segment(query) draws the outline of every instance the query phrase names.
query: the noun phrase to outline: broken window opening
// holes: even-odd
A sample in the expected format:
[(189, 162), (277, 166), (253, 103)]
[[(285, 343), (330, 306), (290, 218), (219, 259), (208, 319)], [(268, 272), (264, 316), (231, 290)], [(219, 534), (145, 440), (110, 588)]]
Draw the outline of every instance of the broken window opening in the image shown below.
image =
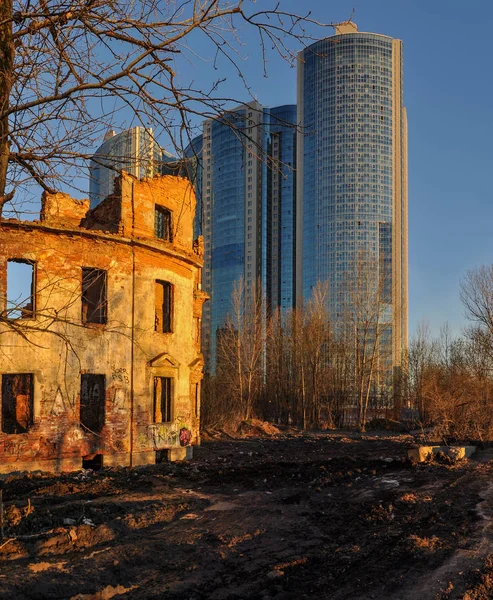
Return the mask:
[(94, 454), (90, 455), (82, 457), (82, 469), (90, 469), (94, 471), (100, 471), (103, 467), (103, 454)]
[(172, 213), (170, 210), (158, 205), (155, 205), (155, 234), (156, 238), (166, 241), (173, 242), (172, 227)]
[(3, 374), (1, 390), (2, 398), (2, 432), (8, 434), (16, 434), (28, 432), (33, 423), (33, 373), (24, 373), (22, 374)]
[(161, 423), (172, 421), (172, 378), (166, 377), (154, 377), (154, 423)]
[(160, 450), (156, 450), (155, 453), (155, 462), (156, 464), (160, 464), (168, 461), (168, 450), (166, 449), (162, 449)]
[(102, 429), (105, 423), (105, 376), (97, 374), (81, 374), (81, 380), (80, 403), (80, 420), (82, 425), (93, 433), (99, 433)]
[(99, 269), (82, 267), (82, 323), (89, 323), (105, 324), (107, 319), (107, 294), (106, 271)]
[(166, 281), (157, 280), (155, 283), (155, 331), (163, 333), (172, 333), (173, 299), (173, 285)]
[(34, 303), (35, 275), (35, 262), (23, 259), (11, 259), (7, 261), (7, 292), (6, 315), (10, 319), (24, 319), (33, 318), (35, 309)]

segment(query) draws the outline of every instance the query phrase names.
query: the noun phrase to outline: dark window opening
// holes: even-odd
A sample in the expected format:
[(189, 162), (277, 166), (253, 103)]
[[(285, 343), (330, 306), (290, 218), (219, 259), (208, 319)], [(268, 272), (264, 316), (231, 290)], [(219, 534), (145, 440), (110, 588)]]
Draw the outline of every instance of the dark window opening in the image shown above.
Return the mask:
[(156, 464), (160, 464), (168, 461), (168, 450), (166, 449), (162, 449), (160, 450), (156, 450), (155, 453), (155, 460)]
[(172, 228), (172, 215), (171, 211), (163, 207), (156, 205), (155, 208), (155, 234), (156, 238), (171, 242), (173, 241)]
[(95, 323), (102, 324), (106, 323), (107, 311), (106, 271), (92, 268), (82, 268), (82, 323)]
[(164, 281), (155, 281), (155, 331), (166, 333), (172, 333), (173, 294), (173, 287), (171, 283)]
[(12, 259), (7, 261), (7, 295), (6, 316), (10, 319), (17, 319), (32, 318), (35, 310), (34, 301), (35, 273), (34, 262), (21, 259)]
[(90, 469), (94, 471), (102, 470), (103, 464), (103, 454), (94, 454), (88, 455), (83, 457), (82, 462), (82, 469)]
[(94, 433), (99, 433), (102, 429), (105, 423), (105, 376), (93, 374), (81, 374), (81, 381), (80, 404), (80, 420), (83, 426)]
[(33, 423), (33, 374), (7, 374), (2, 375), (2, 432), (9, 434), (26, 433)]
[(157, 423), (170, 422), (172, 419), (172, 378), (164, 377), (154, 377), (154, 422)]

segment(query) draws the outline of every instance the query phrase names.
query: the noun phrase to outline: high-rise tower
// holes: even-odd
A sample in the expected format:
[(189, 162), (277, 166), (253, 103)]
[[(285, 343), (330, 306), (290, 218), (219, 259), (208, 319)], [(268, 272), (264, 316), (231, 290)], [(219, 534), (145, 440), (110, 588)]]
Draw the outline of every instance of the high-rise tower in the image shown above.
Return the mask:
[[(403, 98), (402, 73), (402, 42), (383, 35), (359, 32), (355, 24), (347, 22), (336, 27), (336, 34), (313, 44), (298, 54), (298, 121), (300, 128), (298, 139), (297, 222), (297, 305), (308, 298), (318, 281), (329, 283), (329, 312), (336, 327), (354, 307), (355, 288), (361, 290), (361, 279), (369, 280), (365, 292), (374, 294), (375, 302), (380, 302), (379, 316), (371, 330), (373, 335), (385, 329), (381, 344), (388, 352), (387, 366), (400, 367), (407, 340), (407, 124)], [(355, 339), (359, 333), (360, 322), (352, 325)]]
[(140, 179), (158, 174), (175, 174), (179, 168), (178, 159), (160, 148), (153, 136), (152, 130), (139, 126), (117, 133), (110, 129), (105, 136), (103, 143), (97, 150), (90, 161), (90, 189), (89, 193), (92, 209), (113, 192), (114, 180), (122, 169)]
[(266, 201), (267, 229), (266, 235), (267, 240), (266, 291), (270, 310), (279, 309), (284, 312), (295, 306), (296, 209), (296, 105), (284, 105), (269, 110), (268, 128), (269, 134), (267, 152), (271, 167), (267, 171)]
[(227, 112), (217, 119), (204, 121), (202, 135), (195, 138), (186, 150), (186, 155), (197, 159), (195, 178), (197, 202), (196, 233), (204, 236), (203, 288), (211, 298), (204, 306), (202, 325), (202, 345), (207, 370), (214, 371), (217, 337), (231, 309), (231, 297), (234, 282), (243, 278), (247, 298), (261, 291), (266, 293), (267, 303), (266, 310), (285, 309), (294, 307), (295, 207), (296, 106), (290, 105), (268, 109), (255, 101)]

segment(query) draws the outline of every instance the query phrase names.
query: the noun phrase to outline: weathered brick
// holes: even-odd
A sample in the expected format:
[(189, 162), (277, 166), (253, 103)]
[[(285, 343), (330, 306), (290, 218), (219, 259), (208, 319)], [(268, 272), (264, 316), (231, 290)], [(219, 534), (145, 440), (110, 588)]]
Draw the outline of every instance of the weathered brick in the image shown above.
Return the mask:
[[(30, 222), (0, 219), (0, 374), (34, 373), (34, 406), (33, 423), (27, 434), (0, 433), (0, 473), (27, 469), (66, 470), (81, 467), (83, 456), (102, 454), (106, 464), (142, 464), (149, 461), (156, 450), (180, 447), (180, 430), (190, 429), (192, 444), (199, 441), (199, 404), (195, 398), (202, 376), (199, 331), (202, 304), (208, 297), (201, 291), (202, 243), (193, 240), (194, 194), (188, 179), (169, 176), (140, 181), (124, 173), (120, 179), (117, 194), (105, 200), (100, 207), (88, 212), (86, 201), (76, 201), (63, 194), (44, 195), (41, 221)], [(6, 274), (8, 259), (23, 259), (35, 262), (35, 318), (6, 319)], [(81, 374), (105, 375), (105, 422), (99, 434), (90, 432), (80, 423), (80, 398)], [(82, 267), (105, 270), (107, 279), (107, 323), (82, 323)], [(172, 333), (155, 332), (155, 280), (168, 281), (173, 285), (173, 308)], [(172, 422), (153, 424), (154, 380), (156, 376), (173, 377), (173, 397)], [(154, 238), (154, 208), (157, 203), (173, 211), (173, 242)]]

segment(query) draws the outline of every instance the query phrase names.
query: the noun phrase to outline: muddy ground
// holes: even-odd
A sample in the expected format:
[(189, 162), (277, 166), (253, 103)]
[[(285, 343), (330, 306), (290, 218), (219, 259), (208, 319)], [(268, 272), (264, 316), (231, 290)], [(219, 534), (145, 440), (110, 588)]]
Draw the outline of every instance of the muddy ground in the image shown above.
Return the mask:
[(326, 598), (330, 599), (475, 600), (493, 598), (493, 466), (491, 451), (480, 452), (475, 459), (455, 465), (437, 464), (412, 465), (405, 459), (412, 437), (368, 434), (359, 437), (345, 432), (307, 435), (285, 434), (272, 438), (204, 442), (189, 463), (166, 463), (138, 469), (108, 469), (57, 476), (37, 475), (4, 478), (5, 536), (0, 548), (0, 598), (30, 599), (52, 598), (81, 600), (109, 598), (191, 600)]

